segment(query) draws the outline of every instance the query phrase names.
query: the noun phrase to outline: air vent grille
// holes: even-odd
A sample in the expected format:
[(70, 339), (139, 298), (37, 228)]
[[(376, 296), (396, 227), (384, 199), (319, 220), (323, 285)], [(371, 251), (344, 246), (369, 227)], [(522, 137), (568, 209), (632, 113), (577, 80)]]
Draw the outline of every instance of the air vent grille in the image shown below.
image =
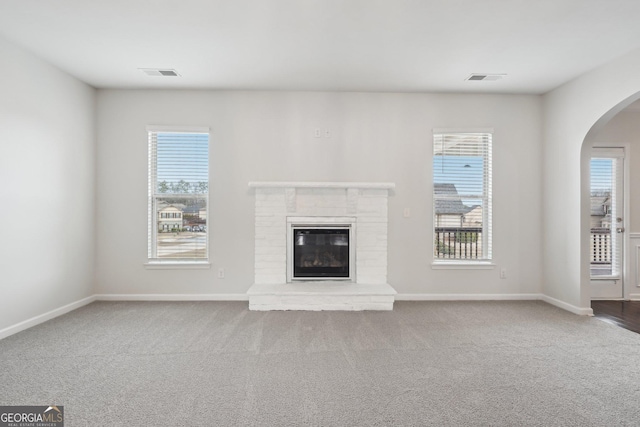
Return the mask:
[(150, 76), (158, 76), (171, 77), (180, 76), (175, 69), (160, 69), (144, 68), (140, 68), (141, 71)]
[(505, 77), (507, 75), (505, 74), (497, 74), (479, 73), (475, 73), (467, 77), (466, 80), (471, 81), (496, 81), (501, 79)]

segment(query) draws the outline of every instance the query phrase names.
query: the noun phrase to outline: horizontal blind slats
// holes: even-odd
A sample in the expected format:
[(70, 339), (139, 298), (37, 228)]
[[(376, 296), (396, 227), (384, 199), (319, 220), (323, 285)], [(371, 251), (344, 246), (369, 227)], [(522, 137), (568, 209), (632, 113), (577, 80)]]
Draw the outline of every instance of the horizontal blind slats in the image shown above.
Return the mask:
[(149, 258), (158, 259), (202, 260), (208, 258), (207, 216), (209, 181), (209, 135), (205, 133), (156, 132), (149, 131), (149, 192), (150, 196), (149, 207)]
[[(491, 181), (492, 167), (491, 163), (492, 137), (491, 133), (466, 132), (434, 133), (433, 163), (435, 244), (434, 251), (436, 259), (467, 260), (491, 260)], [(470, 229), (482, 231), (469, 232)]]

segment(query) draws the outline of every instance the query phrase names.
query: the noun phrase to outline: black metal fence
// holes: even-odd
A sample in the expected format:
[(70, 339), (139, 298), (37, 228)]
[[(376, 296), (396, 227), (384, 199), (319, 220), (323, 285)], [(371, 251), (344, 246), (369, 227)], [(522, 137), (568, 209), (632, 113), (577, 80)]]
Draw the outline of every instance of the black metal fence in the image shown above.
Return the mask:
[[(462, 260), (469, 259), (482, 259), (483, 255), (482, 228), (456, 227), (435, 227), (434, 255), (436, 259), (458, 259)], [(592, 265), (610, 265), (612, 260), (611, 234), (611, 230), (607, 228), (591, 228), (590, 260)]]
[(445, 259), (474, 260), (483, 258), (482, 228), (460, 227), (436, 227), (435, 232), (434, 255), (436, 259)]

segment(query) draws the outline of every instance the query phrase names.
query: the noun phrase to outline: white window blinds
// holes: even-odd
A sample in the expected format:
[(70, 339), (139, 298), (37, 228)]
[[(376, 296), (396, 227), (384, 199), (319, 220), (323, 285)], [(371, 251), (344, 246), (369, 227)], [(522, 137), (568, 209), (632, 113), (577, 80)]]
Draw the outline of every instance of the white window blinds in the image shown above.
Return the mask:
[(433, 171), (434, 223), (434, 259), (442, 260), (486, 261), (491, 259), (491, 228), (492, 134), (488, 132), (434, 132)]
[(209, 158), (209, 132), (149, 131), (149, 205), (148, 256), (150, 260), (179, 260), (184, 261), (193, 260), (200, 261), (208, 259), (208, 237), (207, 226), (208, 222)]

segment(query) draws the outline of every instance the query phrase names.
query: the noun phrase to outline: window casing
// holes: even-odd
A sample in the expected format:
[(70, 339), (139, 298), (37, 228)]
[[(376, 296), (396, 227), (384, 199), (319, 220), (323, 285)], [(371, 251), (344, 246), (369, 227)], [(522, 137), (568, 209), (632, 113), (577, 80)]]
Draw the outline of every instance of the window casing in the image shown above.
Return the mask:
[(209, 253), (208, 222), (206, 213), (209, 205), (209, 128), (178, 129), (158, 127), (148, 127), (149, 162), (148, 187), (148, 263), (156, 264), (179, 263), (184, 264), (208, 263)]
[(434, 244), (434, 263), (475, 264), (486, 263), (492, 261), (492, 131), (434, 131), (433, 154)]

